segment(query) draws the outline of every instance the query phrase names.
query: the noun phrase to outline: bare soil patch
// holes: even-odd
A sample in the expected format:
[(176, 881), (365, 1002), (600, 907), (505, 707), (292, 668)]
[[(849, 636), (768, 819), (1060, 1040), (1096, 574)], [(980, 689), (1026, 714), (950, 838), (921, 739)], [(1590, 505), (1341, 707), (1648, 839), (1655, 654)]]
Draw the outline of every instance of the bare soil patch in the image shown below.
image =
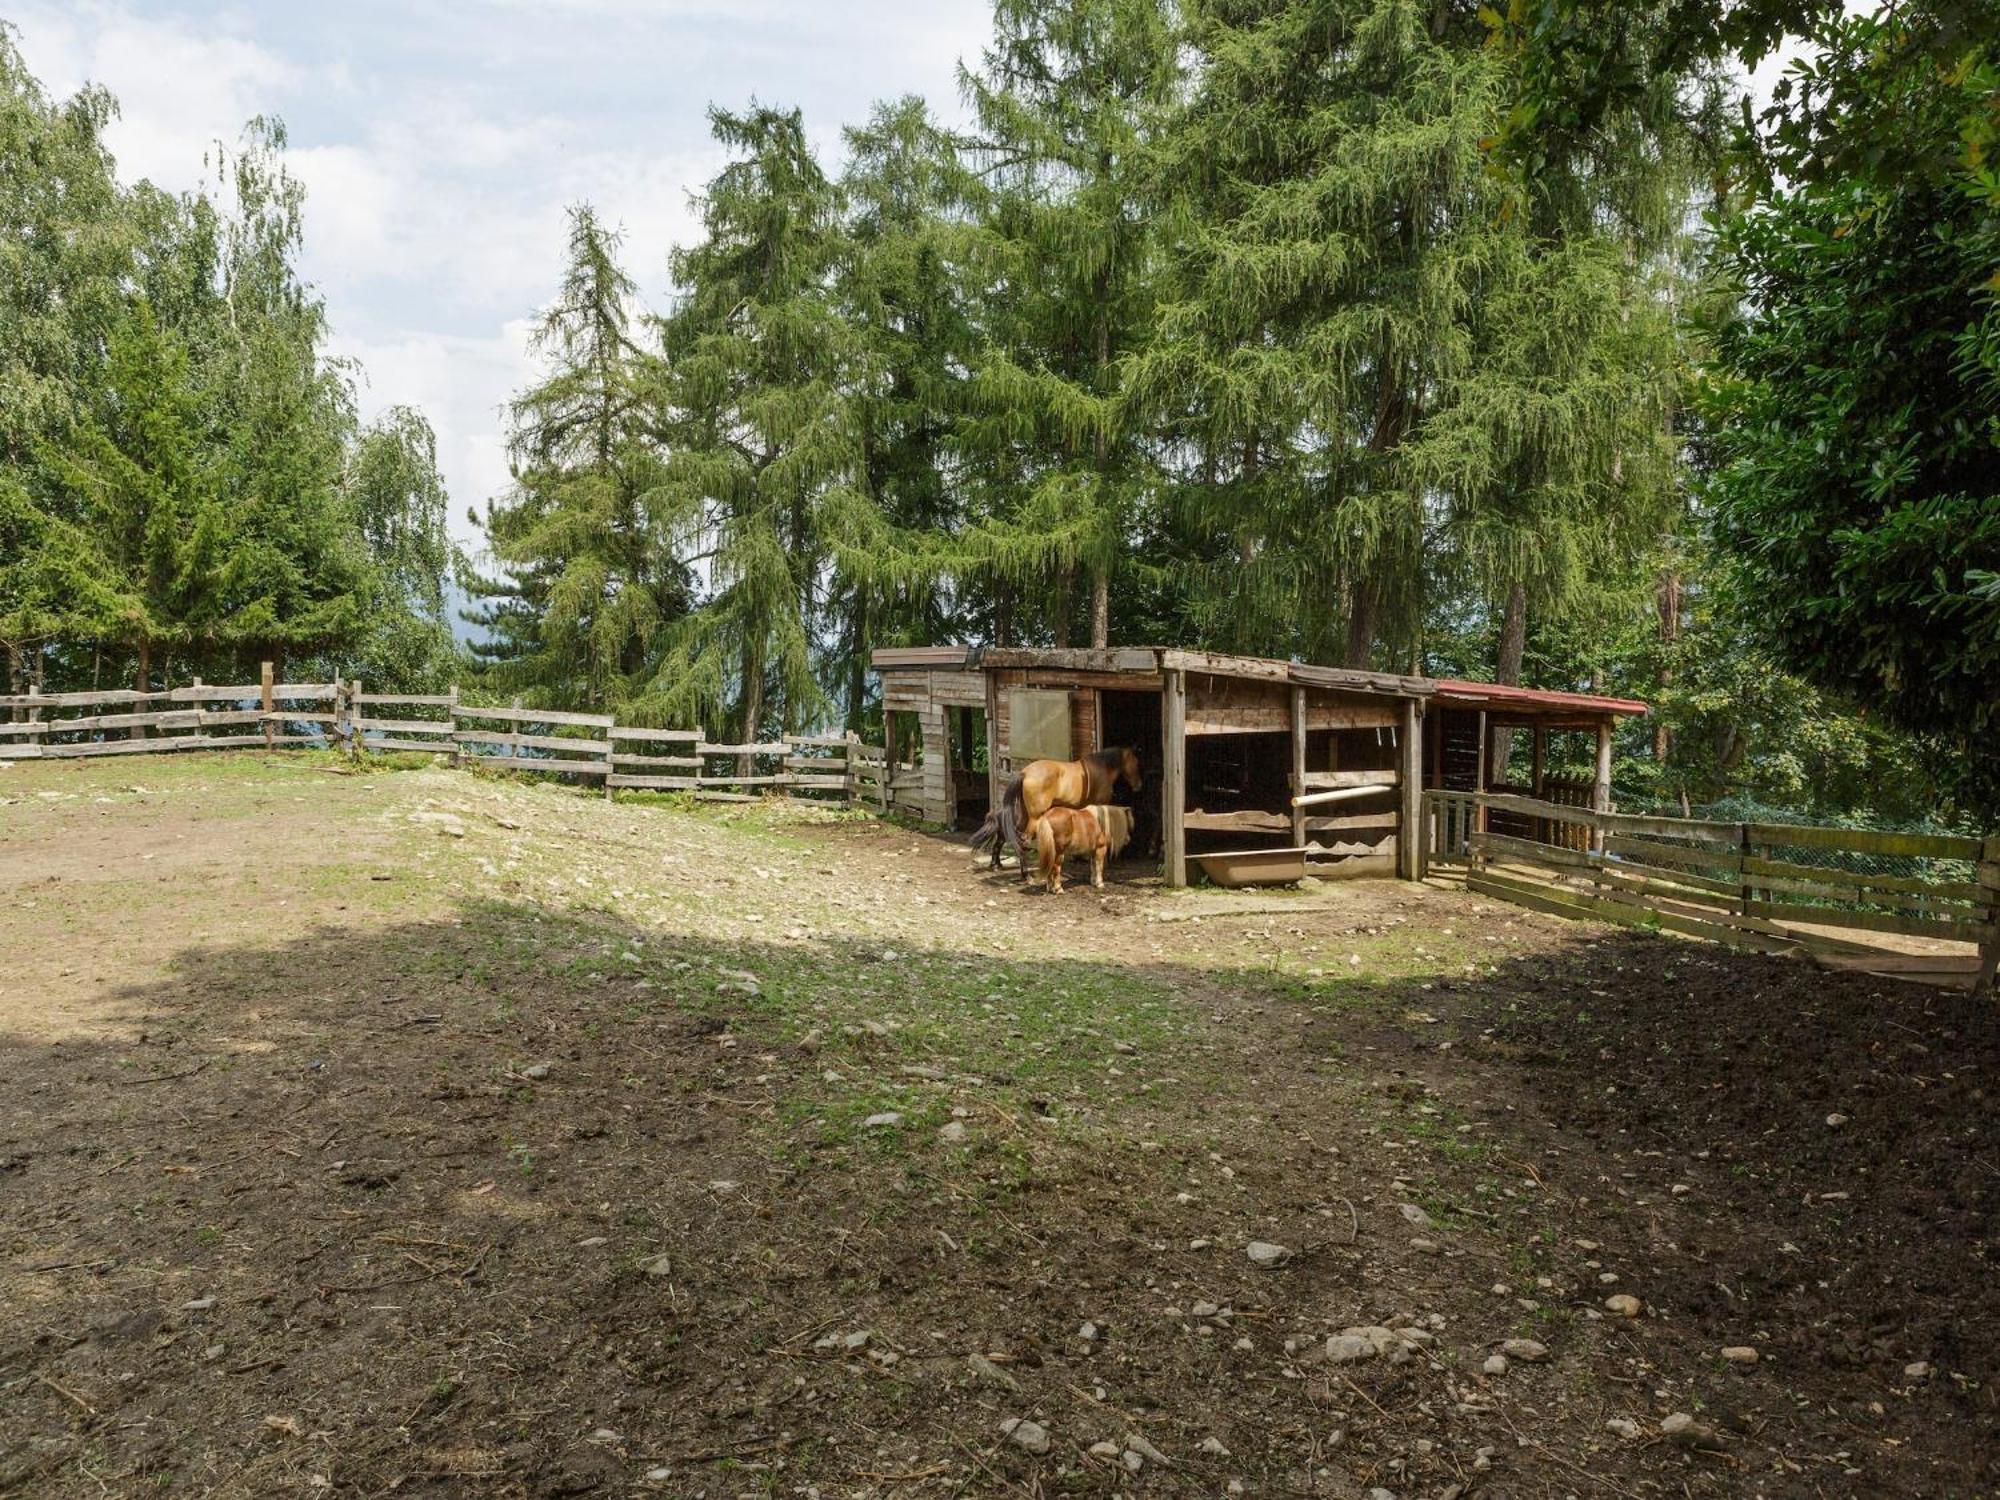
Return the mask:
[[(451, 772), (348, 776), (303, 759), (201, 760), (132, 767), (18, 767), (0, 788), (0, 1350), (0, 1494), (1369, 1496), (1986, 1495), (1995, 1487), (1993, 1018), (1963, 997), (1558, 922), (1438, 889), (1361, 882), (1303, 895), (1173, 897), (1133, 878), (1051, 899), (979, 872), (954, 844), (865, 819), (762, 807), (727, 814), (625, 804)], [(1350, 1364), (1327, 1359), (1328, 1337), (1377, 1324), (1416, 1332)], [(1536, 1340), (1548, 1357), (1482, 1368), (1506, 1339)], [(1697, 1448), (1659, 1434), (1673, 1412), (1713, 1435)], [(1002, 1432), (1017, 1417), (1043, 1429), (1046, 1452)]]

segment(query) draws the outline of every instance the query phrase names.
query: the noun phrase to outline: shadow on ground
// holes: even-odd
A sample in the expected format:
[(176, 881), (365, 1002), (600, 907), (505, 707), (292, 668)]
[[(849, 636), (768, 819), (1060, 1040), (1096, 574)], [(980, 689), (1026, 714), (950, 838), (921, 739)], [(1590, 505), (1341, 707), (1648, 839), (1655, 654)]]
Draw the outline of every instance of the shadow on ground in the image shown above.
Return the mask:
[[(717, 945), (529, 904), (482, 903), (443, 920), (183, 954), (170, 980), (121, 995), (141, 1038), (131, 1045), (0, 1042), (0, 1182), (8, 1207), (0, 1285), (0, 1492), (12, 1493), (791, 1494), (817, 1483), (847, 1494), (1252, 1494), (1637, 1493), (1758, 1494), (1969, 1494), (1992, 1478), (1992, 1287), (1994, 1025), (1963, 1001), (1644, 939), (1586, 942), (1470, 980), (1436, 973), (1376, 986), (1059, 957), (1012, 960), (819, 940)], [(1319, 1352), (1328, 1334), (1359, 1323), (1417, 1327), (1431, 1337), (1414, 1358), (1332, 1366)], [(1720, 1455), (1619, 1439), (1605, 1423), (1680, 1408), (1717, 1425)], [(1509, 1336), (1546, 1342), (1549, 1361), (1489, 1377), (1480, 1361)], [(1651, 1310), (1638, 1321), (1595, 1316), (1606, 1291), (1631, 1289)], [(1008, 1416), (1047, 1428), (1046, 1454), (1001, 1436)], [(1766, 1350), (1747, 1371), (1716, 1358), (1722, 1342)], [(1253, 1264), (1251, 1240), (1285, 1246), (1282, 1267)]]

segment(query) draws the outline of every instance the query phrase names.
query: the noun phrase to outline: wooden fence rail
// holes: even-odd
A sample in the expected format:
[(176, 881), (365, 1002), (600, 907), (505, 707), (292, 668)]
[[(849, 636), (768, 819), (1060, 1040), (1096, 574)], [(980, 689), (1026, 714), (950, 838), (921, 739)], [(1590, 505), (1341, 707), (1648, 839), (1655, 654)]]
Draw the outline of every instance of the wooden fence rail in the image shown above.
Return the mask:
[[(1468, 889), (1553, 913), (1650, 926), (1764, 951), (1812, 951), (1861, 963), (1882, 951), (1875, 933), (1927, 940), (1938, 974), (1974, 974), (1977, 986), (1990, 987), (2000, 963), (2000, 838), (1713, 821), (1599, 812), (1507, 794), (1430, 792), (1426, 794), (1427, 865), (1463, 865)], [(1492, 831), (1488, 816), (1496, 810), (1525, 816), (1527, 827), (1587, 830), (1589, 847)]]
[(191, 686), (142, 692), (128, 689), (0, 697), (0, 760), (49, 759), (309, 745), (361, 755), (388, 752), (436, 753), (464, 763), (600, 781), (609, 796), (614, 789), (686, 791), (704, 800), (751, 800), (769, 788), (807, 797), (894, 805), (882, 747), (864, 745), (852, 734), (802, 734), (746, 744), (712, 743), (702, 728), (672, 729), (619, 725), (611, 715), (463, 702), (456, 687), (444, 694), (370, 692), (357, 680), (304, 685), (275, 682), (268, 663), (260, 683)]

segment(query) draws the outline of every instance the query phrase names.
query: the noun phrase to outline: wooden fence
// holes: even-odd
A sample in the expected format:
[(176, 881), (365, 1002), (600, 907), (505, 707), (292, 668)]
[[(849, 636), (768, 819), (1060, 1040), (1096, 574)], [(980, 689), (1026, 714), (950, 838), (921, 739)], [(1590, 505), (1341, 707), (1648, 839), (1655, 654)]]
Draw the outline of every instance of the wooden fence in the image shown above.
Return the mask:
[(201, 683), (149, 693), (130, 690), (0, 696), (0, 761), (299, 746), (340, 749), (355, 755), (389, 752), (442, 753), (464, 763), (585, 779), (613, 789), (686, 791), (703, 800), (750, 800), (768, 791), (869, 802), (887, 811), (897, 801), (881, 748), (864, 745), (852, 735), (796, 735), (750, 744), (711, 743), (700, 728), (670, 729), (618, 725), (611, 715), (464, 703), (456, 688), (443, 695), (368, 692), (358, 680), (305, 685), (276, 683), (268, 668), (259, 684), (210, 686)]
[[(1989, 986), (2000, 957), (2000, 838), (1725, 822), (1607, 813), (1514, 795), (1427, 792), (1425, 867), (1463, 865), (1468, 889), (1559, 914), (1650, 926), (1764, 951), (1812, 951), (1841, 966), (1944, 976), (1974, 974)], [(1495, 830), (1495, 813), (1559, 831), (1552, 837), (1526, 838)], [(1927, 940), (1912, 951), (1888, 953), (1875, 933)]]

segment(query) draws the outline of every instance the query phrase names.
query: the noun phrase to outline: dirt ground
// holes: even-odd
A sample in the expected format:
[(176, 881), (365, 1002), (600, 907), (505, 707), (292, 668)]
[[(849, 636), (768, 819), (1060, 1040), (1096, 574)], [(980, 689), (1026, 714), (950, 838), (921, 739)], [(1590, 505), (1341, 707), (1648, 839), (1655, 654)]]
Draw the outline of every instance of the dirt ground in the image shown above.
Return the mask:
[(1993, 1263), (2000, 1176), (1994, 1009), (1960, 995), (1546, 918), (1440, 887), (1364, 881), (1302, 892), (1167, 894), (1134, 869), (1052, 899), (977, 869), (953, 842), (833, 810), (644, 806), (442, 769), (352, 775), (323, 757), (197, 757), (0, 770), (0, 1495), (1103, 1496), (1986, 1496), (2000, 1490), (2000, 1288)]

